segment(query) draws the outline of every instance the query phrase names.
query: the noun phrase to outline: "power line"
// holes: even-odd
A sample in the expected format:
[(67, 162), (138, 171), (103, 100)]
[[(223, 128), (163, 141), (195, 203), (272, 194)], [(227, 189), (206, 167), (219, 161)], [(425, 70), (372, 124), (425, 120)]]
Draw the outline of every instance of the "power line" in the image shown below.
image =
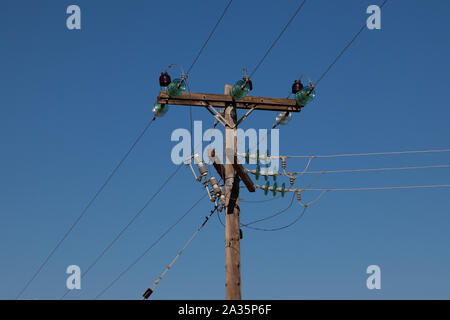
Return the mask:
[(273, 218), (282, 214), (288, 210), (292, 207), (295, 196), (295, 194), (293, 194), (292, 197), (290, 204), (284, 209), (276, 213), (271, 215), (264, 218), (262, 218), (243, 224), (241, 224), (241, 226), (246, 227), (250, 226), (250, 225), (268, 220)]
[(217, 216), (219, 221), (221, 225), (225, 228), (225, 224), (223, 222), (220, 217), (220, 213), (218, 213)]
[(275, 40), (273, 42), (264, 55), (253, 70), (250, 75), (251, 79), (255, 73), (261, 65), (268, 55), (273, 48), (286, 30), (297, 15), (300, 11), (306, 2), (306, 0), (303, 0), (302, 2), (294, 13), (289, 20)]
[[(393, 186), (371, 187), (364, 187), (342, 188), (311, 188), (308, 186), (299, 189), (297, 188), (288, 188), (284, 189), (284, 192), (293, 192), (297, 193), (305, 191), (346, 191), (369, 190), (385, 190), (406, 189), (429, 188), (439, 188), (450, 187), (450, 185), (446, 184), (440, 185), (432, 185), (410, 186)], [(266, 189), (266, 186), (259, 185), (255, 184), (255, 188), (262, 189), (262, 190)], [(273, 187), (268, 187), (268, 190), (273, 191)], [(282, 191), (278, 186), (277, 191)]]
[(338, 170), (313, 171), (307, 171), (303, 173), (306, 173), (310, 174), (321, 173), (347, 173), (362, 172), (383, 171), (407, 170), (423, 169), (438, 168), (446, 168), (450, 167), (450, 165), (432, 165), (428, 166), (417, 166), (407, 167), (385, 168), (380, 168), (360, 169)]
[[(213, 28), (210, 33), (206, 40), (203, 44), (193, 61), (188, 69), (187, 73), (185, 74), (189, 75), (191, 71), (197, 62), (200, 56), (219, 25), (227, 11), (231, 5), (233, 0), (230, 0), (227, 5), (224, 9), (221, 15)], [(189, 120), (191, 132), (192, 132), (192, 125), (193, 121), (192, 106), (190, 106), (189, 109)], [(187, 88), (188, 86), (188, 90), (190, 93), (190, 89), (186, 81)], [(191, 148), (193, 148), (193, 142), (191, 142)], [(194, 152), (193, 149), (192, 152)]]
[(268, 159), (299, 158), (325, 158), (342, 157), (365, 156), (389, 155), (409, 154), (430, 153), (439, 153), (450, 152), (450, 149), (439, 149), (437, 150), (415, 150), (411, 151), (389, 152), (364, 153), (341, 154), (325, 155), (298, 155), (276, 156), (269, 156)]
[[(152, 197), (144, 206), (129, 222), (119, 233), (113, 240), (102, 252), (94, 261), (88, 268), (84, 273), (85, 276), (91, 269), (103, 256), (113, 245), (137, 218), (144, 210), (169, 181), (176, 173), (180, 168), (179, 166), (176, 170)], [(230, 0), (227, 5), (224, 9), (220, 17), (215, 25), (211, 31), (208, 37), (200, 49), (187, 71), (188, 75), (197, 62), (200, 56), (219, 25), (228, 9), (232, 3), (233, 0)], [(190, 107), (189, 114), (189, 121), (191, 130), (192, 132), (192, 121), (193, 123), (192, 107)], [(70, 292), (70, 290), (64, 294), (62, 298)], [(193, 147), (193, 143), (191, 140), (191, 147)], [(191, 91), (190, 90), (189, 85), (187, 90)]]
[(292, 207), (293, 201), (295, 196), (295, 192), (293, 195), (290, 203), (288, 207), (276, 213), (261, 219), (253, 221), (253, 222), (245, 224), (240, 225), (254, 230), (270, 232), (282, 230), (290, 227), (299, 221), (304, 215), (307, 208), (321, 199), (322, 197), (329, 190), (323, 190), (315, 199), (307, 203), (302, 203), (300, 199), (298, 199), (298, 201), (299, 205), (303, 207), (304, 209), (300, 215), (299, 217), (298, 217), (292, 222), (287, 225), (280, 227), (269, 229), (265, 228), (253, 227), (249, 225), (268, 220), (281, 214), (285, 212)]
[(154, 247), (176, 226), (203, 200), (208, 194), (204, 194), (201, 198), (194, 203), (184, 214), (179, 217), (177, 221), (170, 226), (166, 231), (162, 233), (160, 237), (154, 241), (151, 245), (147, 247), (141, 255), (137, 258), (129, 265), (104, 289), (94, 298), (97, 299), (100, 297), (108, 290), (135, 265)]
[[(269, 175), (278, 175), (293, 176), (301, 174), (315, 174), (338, 173), (345, 173), (368, 172), (385, 171), (408, 170), (422, 169), (439, 168), (446, 168), (450, 167), (450, 165), (444, 164), (446, 165), (441, 165), (419, 166), (395, 167), (379, 168), (355, 169), (330, 170), (303, 171), (285, 172), (278, 172), (276, 173), (274, 172)], [(256, 170), (245, 170), (255, 175)], [(266, 175), (268, 173), (263, 171), (258, 174), (262, 175)]]
[(163, 272), (154, 283), (151, 288), (147, 289), (147, 290), (144, 294), (144, 299), (148, 299), (151, 294), (155, 289), (158, 284), (167, 273), (173, 266), (175, 262), (176, 262), (183, 252), (197, 236), (218, 208), (217, 204), (207, 217), (205, 217), (205, 221), (202, 224), (194, 233), (184, 246), (175, 257), (172, 261), (165, 269)]
[(302, 219), (308, 207), (309, 206), (304, 206), (302, 211), (300, 215), (297, 218), (287, 225), (281, 227), (273, 228), (261, 228), (257, 227), (247, 226), (247, 228), (259, 231), (270, 232), (280, 231), (281, 230), (286, 229), (292, 226), (297, 223), (300, 219)]
[(224, 9), (220, 17), (215, 25), (211, 31), (208, 37), (202, 46), (197, 55), (193, 61), (187, 72), (188, 75), (192, 69), (197, 62), (204, 49), (214, 33), (228, 9), (232, 3), (233, 0), (230, 0), (227, 5)]
[[(366, 27), (366, 23), (364, 23), (360, 29), (354, 36), (351, 40), (342, 50), (333, 61), (322, 74), (315, 83), (316, 88), (318, 84), (325, 76), (337, 62), (345, 52), (352, 44), (362, 32)], [(386, 4), (387, 0), (383, 0), (385, 1), (380, 5), (380, 9), (381, 8)]]
[[(116, 236), (104, 249), (89, 266), (82, 275), (84, 278), (89, 272), (99, 261), (106, 253), (125, 232), (143, 212), (163, 189), (176, 174), (182, 166), (178, 166), (175, 170), (165, 181), (144, 205), (134, 216), (122, 229)], [(67, 290), (63, 296), (59, 299), (63, 299), (71, 290)]]
[(150, 127), (153, 122), (156, 118), (154, 116), (147, 124), (131, 146), (107, 178), (88, 203), (87, 205), (70, 227), (66, 232), (63, 237), (56, 245), (37, 270), (16, 297), (17, 301), (25, 291), (35, 279), (57, 250), (66, 239), (75, 227), (83, 217), (86, 213), (93, 203), (101, 193), (118, 170), (122, 165), (132, 151)]
[(309, 188), (303, 190), (316, 191), (350, 191), (371, 190), (386, 190), (407, 189), (411, 189), (432, 188), (441, 188), (450, 187), (450, 184), (446, 184), (442, 185), (432, 185), (410, 186), (395, 186), (373, 187), (366, 187), (344, 188)]

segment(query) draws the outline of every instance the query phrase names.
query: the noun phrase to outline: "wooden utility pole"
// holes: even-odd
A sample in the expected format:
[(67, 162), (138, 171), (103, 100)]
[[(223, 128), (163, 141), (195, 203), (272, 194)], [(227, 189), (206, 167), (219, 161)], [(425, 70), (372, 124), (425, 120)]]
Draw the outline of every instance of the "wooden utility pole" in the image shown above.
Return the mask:
[[(230, 94), (232, 85), (225, 85), (225, 94), (184, 93), (178, 97), (170, 97), (167, 92), (161, 91), (156, 103), (184, 106), (194, 106), (206, 108), (218, 122), (225, 126), (225, 165), (216, 162), (215, 150), (210, 150), (209, 155), (218, 174), (225, 181), (225, 228), (226, 296), (226, 300), (238, 300), (242, 299), (241, 286), (240, 237), (241, 239), (239, 197), (239, 186), (241, 179), (250, 193), (255, 191), (255, 186), (242, 165), (237, 163), (237, 126), (255, 110), (295, 112), (300, 112), (300, 108), (294, 99), (246, 96), (238, 101), (234, 100)], [(248, 110), (238, 121), (236, 109)], [(214, 108), (225, 108), (224, 113), (219, 112)]]
[[(240, 220), (239, 197), (239, 178), (236, 174), (234, 166), (237, 150), (237, 142), (236, 129), (235, 125), (237, 121), (236, 109), (231, 103), (225, 107), (225, 119), (227, 123), (233, 125), (233, 129), (227, 125), (225, 129), (225, 222), (225, 235), (226, 285), (226, 300), (241, 300), (241, 281), (240, 248)], [(225, 95), (230, 95), (231, 86), (225, 85)]]

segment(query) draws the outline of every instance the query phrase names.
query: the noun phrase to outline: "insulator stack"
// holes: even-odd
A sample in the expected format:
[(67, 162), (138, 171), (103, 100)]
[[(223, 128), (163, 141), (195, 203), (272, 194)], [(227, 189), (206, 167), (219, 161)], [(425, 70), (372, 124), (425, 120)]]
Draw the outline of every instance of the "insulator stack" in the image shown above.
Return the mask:
[(222, 191), (221, 187), (220, 187), (218, 182), (216, 178), (215, 177), (211, 177), (209, 180), (209, 182), (213, 190), (214, 194), (216, 197), (217, 198), (221, 196), (223, 192)]
[(294, 184), (296, 177), (291, 175), (290, 177), (289, 175), (289, 181), (290, 185), (294, 185)]
[(264, 194), (267, 195), (269, 190), (270, 184), (270, 182), (267, 182), (264, 188)]
[(216, 200), (216, 198), (213, 192), (213, 190), (209, 190), (209, 192), (211, 195), (210, 200), (211, 202), (215, 202)]
[(285, 183), (283, 183), (281, 189), (281, 196), (284, 197), (285, 193), (285, 186), (286, 188)]
[(260, 173), (260, 168), (259, 164), (256, 168), (255, 172), (255, 176), (256, 180), (258, 180), (260, 176), (261, 172)]
[(281, 163), (282, 161), (281, 165), (283, 170), (284, 168), (284, 171), (287, 167), (287, 163), (286, 158), (282, 157), (284, 158), (281, 158)]
[(205, 177), (208, 173), (208, 171), (205, 165), (200, 156), (201, 155), (195, 154), (194, 157), (194, 162), (197, 166), (200, 174), (201, 175), (200, 180), (201, 178), (201, 177)]
[(220, 196), (220, 201), (223, 206), (225, 206), (225, 195), (222, 193)]
[(300, 201), (301, 201), (302, 197), (301, 196), (301, 192), (299, 191), (297, 191), (297, 200)]

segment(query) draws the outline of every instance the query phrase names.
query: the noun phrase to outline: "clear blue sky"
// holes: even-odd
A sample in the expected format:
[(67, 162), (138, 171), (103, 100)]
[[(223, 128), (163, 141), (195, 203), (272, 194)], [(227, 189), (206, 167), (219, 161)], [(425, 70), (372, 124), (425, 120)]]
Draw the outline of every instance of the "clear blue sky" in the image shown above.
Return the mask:
[[(175, 63), (188, 67), (227, 1), (48, 1), (20, 1), (4, 0), (0, 12), (0, 299), (13, 299), (87, 203), (149, 119), (159, 88), (157, 78), (168, 64)], [(331, 192), (310, 208), (303, 220), (288, 230), (272, 233), (245, 230), (241, 248), (243, 297), (247, 299), (384, 298), (450, 298), (450, 240), (449, 189)], [(442, 0), (390, 0), (382, 11), (382, 31), (365, 31), (320, 84), (316, 100), (281, 131), (281, 154), (324, 154), (439, 149), (449, 148), (450, 2)], [(157, 121), (77, 227), (22, 297), (29, 299), (57, 299), (65, 292), (66, 266), (73, 264), (86, 268), (175, 168), (170, 159), (170, 133), (177, 128), (188, 128), (188, 108), (173, 106), (165, 117)], [(365, 21), (367, 6), (381, 1), (351, 0), (345, 1), (309, 0), (254, 77), (254, 95), (284, 97), (289, 93), (292, 82), (302, 73), (316, 79)], [(223, 93), (223, 86), (240, 79), (243, 66), (252, 69), (298, 5), (299, 1), (251, 1), (234, 2), (190, 76), (191, 91)], [(84, 280), (81, 291), (69, 294), (70, 299), (91, 299), (203, 194), (187, 168), (182, 168), (179, 174)], [(214, 218), (160, 284), (154, 299), (224, 299), (224, 229)], [(212, 205), (206, 199), (159, 245), (102, 297), (113, 299), (139, 299), (207, 215)], [(450, 168), (399, 172), (323, 175), (315, 185), (319, 187), (394, 186), (450, 183)], [(344, 169), (450, 164), (450, 153), (313, 160), (311, 170)], [(270, 214), (288, 205), (288, 198), (262, 204), (241, 203), (242, 222)], [(66, 7), (72, 3), (82, 7), (82, 31), (69, 31), (66, 27)], [(366, 287), (366, 267), (376, 263), (382, 270), (382, 291), (369, 291)], [(270, 128), (275, 115), (270, 112), (255, 112), (243, 128)], [(280, 226), (296, 217), (301, 209), (295, 206), (283, 216), (260, 226)], [(193, 117), (209, 126), (211, 119), (206, 110), (196, 108)], [(301, 170), (305, 160), (288, 161), (288, 170)], [(265, 199), (261, 193), (251, 195), (242, 190), (243, 199)], [(317, 196), (312, 192), (303, 194), (306, 201)]]

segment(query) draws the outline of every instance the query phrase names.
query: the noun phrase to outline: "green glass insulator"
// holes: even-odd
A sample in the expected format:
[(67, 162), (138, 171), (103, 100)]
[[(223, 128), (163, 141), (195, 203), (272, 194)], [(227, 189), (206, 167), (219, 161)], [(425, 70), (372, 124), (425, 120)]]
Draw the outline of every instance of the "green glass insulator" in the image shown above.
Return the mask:
[(269, 190), (270, 184), (270, 182), (267, 182), (265, 186), (264, 193), (266, 195), (267, 195)]
[(308, 92), (312, 89), (311, 88), (310, 86), (306, 86), (300, 91), (296, 93), (295, 98), (299, 106), (304, 106), (309, 103), (315, 98), (316, 94), (315, 90), (313, 89), (308, 96)]
[(273, 174), (272, 176), (274, 181), (275, 182), (277, 178), (276, 175), (277, 174)]
[[(167, 88), (167, 92), (170, 97), (172, 98), (176, 98), (180, 96), (184, 91), (185, 93), (186, 87), (184, 81), (184, 80), (177, 78), (172, 81)], [(181, 86), (180, 84), (181, 82)]]
[(163, 105), (156, 103), (153, 108), (153, 110), (152, 110), (155, 117), (160, 117), (164, 116), (167, 112), (169, 108), (168, 105), (162, 104)]
[(273, 196), (276, 196), (277, 190), (277, 183), (274, 183), (272, 191), (273, 192)]
[(260, 175), (260, 168), (261, 167), (257, 166), (255, 172), (255, 176), (256, 180), (258, 180)]
[(256, 164), (259, 164), (259, 159), (260, 161), (259, 157), (260, 159), (259, 154), (259, 149), (257, 149), (256, 154)]
[(236, 82), (231, 91), (231, 96), (236, 100), (240, 100), (247, 96), (250, 90), (250, 87), (248, 83), (246, 83), (244, 87), (242, 87), (245, 81), (244, 80), (240, 80)]
[(281, 189), (281, 194), (283, 198), (285, 194), (285, 183), (283, 183)]
[(267, 170), (264, 175), (265, 182), (266, 181), (268, 181), (268, 177)]

